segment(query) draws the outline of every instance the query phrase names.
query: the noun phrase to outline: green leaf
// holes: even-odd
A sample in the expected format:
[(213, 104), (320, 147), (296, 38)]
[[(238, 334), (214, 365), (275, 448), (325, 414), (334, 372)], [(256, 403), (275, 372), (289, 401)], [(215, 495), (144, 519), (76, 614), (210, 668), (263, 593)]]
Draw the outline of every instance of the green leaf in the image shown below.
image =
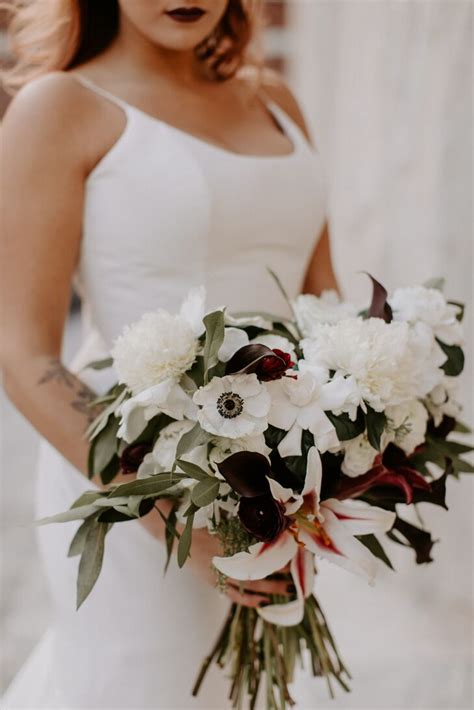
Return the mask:
[(294, 326), (299, 336), (302, 335), (299, 330), (298, 326), (296, 322), (297, 320), (296, 315), (293, 304), (289, 296), (280, 279), (277, 275), (271, 268), (267, 267), (267, 270), (275, 282), (290, 310), (293, 315), (295, 321)]
[(207, 478), (198, 482), (192, 491), (191, 498), (192, 502), (197, 506), (201, 508), (206, 506), (213, 502), (217, 496), (219, 491), (219, 481), (217, 478), (207, 477)]
[(176, 529), (177, 522), (176, 507), (173, 507), (170, 512), (167, 519), (159, 508), (156, 508), (166, 526), (165, 537), (166, 542), (167, 558), (164, 570), (164, 574), (166, 574), (171, 558), (175, 537), (179, 542), (180, 535)]
[(84, 546), (79, 565), (77, 583), (77, 610), (82, 605), (94, 586), (98, 578), (102, 566), (104, 551), (104, 541), (108, 528), (108, 524), (98, 522), (90, 528), (85, 541)]
[(103, 485), (107, 485), (112, 482), (119, 472), (120, 470), (120, 459), (118, 455), (114, 454), (112, 458), (102, 471), (101, 470), (100, 475), (101, 481)]
[(204, 357), (205, 379), (208, 371), (218, 363), (218, 352), (224, 340), (225, 328), (224, 313), (221, 309), (206, 315), (203, 320), (206, 330), (206, 334), (203, 357)]
[(456, 319), (460, 322), (462, 322), (464, 318), (465, 310), (465, 304), (461, 302), (450, 300), (446, 302), (448, 303), (448, 304), (456, 307), (459, 309), (456, 315)]
[(215, 480), (214, 478), (210, 476), (207, 472), (197, 465), (193, 463), (181, 459), (177, 459), (176, 463), (184, 472), (188, 476), (199, 481), (204, 481), (208, 479)]
[(471, 428), (464, 423), (459, 421), (457, 421), (454, 427), (454, 431), (461, 433), (469, 434), (473, 432), (472, 431)]
[(71, 509), (76, 508), (80, 506), (88, 505), (103, 497), (107, 496), (107, 493), (102, 491), (89, 490), (84, 492), (71, 506)]
[(113, 365), (113, 359), (109, 357), (104, 359), (94, 361), (87, 364), (84, 369), (88, 369), (90, 368), (96, 370), (100, 370), (108, 368)]
[(89, 518), (85, 519), (76, 532), (70, 544), (68, 552), (68, 557), (73, 557), (82, 554), (87, 536), (91, 528), (92, 527), (97, 524), (97, 520), (95, 516), (90, 516)]
[(384, 562), (390, 569), (394, 570), (393, 566), (385, 551), (376, 536), (372, 534), (364, 535), (356, 536), (363, 545), (368, 548), (373, 555)]
[(434, 277), (430, 279), (429, 279), (423, 283), (423, 286), (428, 289), (435, 289), (441, 291), (445, 290), (444, 289), (445, 283), (445, 279), (442, 277)]
[(116, 414), (115, 413), (126, 397), (128, 393), (128, 389), (123, 388), (115, 399), (97, 416), (86, 431), (86, 437), (90, 440), (94, 439), (105, 427), (107, 425), (109, 417)]
[(464, 368), (464, 362), (465, 360), (463, 351), (461, 347), (454, 345), (448, 345), (436, 338), (438, 344), (445, 354), (447, 358), (446, 362), (441, 367), (447, 376), (451, 376), (454, 377), (460, 375)]
[(143, 479), (137, 479), (128, 483), (123, 484), (114, 489), (111, 495), (126, 496), (137, 495), (145, 497), (152, 497), (163, 493), (185, 477), (183, 474), (165, 472)]
[(35, 521), (35, 525), (41, 526), (41, 525), (53, 523), (61, 523), (84, 519), (98, 512), (98, 507), (94, 504), (89, 504), (91, 505), (77, 506), (67, 511), (43, 518), (39, 520)]
[(119, 420), (111, 415), (106, 425), (96, 437), (94, 440), (93, 454), (93, 458), (91, 466), (92, 475), (101, 475), (116, 454), (118, 441), (117, 436), (119, 425)]
[(361, 409), (359, 408), (357, 412), (357, 416), (355, 421), (352, 421), (346, 412), (336, 416), (330, 411), (324, 412), (335, 428), (339, 441), (346, 441), (355, 438), (364, 432), (366, 427), (365, 418)]
[(367, 405), (367, 411), (365, 416), (366, 420), (367, 434), (368, 440), (371, 446), (378, 451), (380, 451), (380, 442), (382, 434), (387, 424), (387, 418), (383, 412), (377, 412)]
[(185, 527), (180, 537), (178, 545), (177, 556), (178, 565), (181, 569), (185, 563), (190, 552), (192, 537), (192, 529), (196, 507), (192, 503), (186, 512), (188, 513)]
[(210, 438), (210, 435), (202, 429), (199, 423), (196, 423), (192, 429), (182, 435), (178, 443), (176, 453), (176, 458), (179, 459), (182, 455), (195, 448), (208, 442)]

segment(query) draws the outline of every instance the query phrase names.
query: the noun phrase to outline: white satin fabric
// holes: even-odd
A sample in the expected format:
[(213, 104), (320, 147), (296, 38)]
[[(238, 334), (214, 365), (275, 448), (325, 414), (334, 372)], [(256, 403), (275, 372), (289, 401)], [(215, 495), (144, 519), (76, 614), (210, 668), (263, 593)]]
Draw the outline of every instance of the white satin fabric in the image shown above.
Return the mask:
[[(79, 81), (122, 108), (127, 120), (123, 134), (87, 178), (83, 232), (76, 282), (82, 298), (83, 345), (69, 366), (98, 391), (106, 390), (113, 378), (108, 372), (80, 371), (91, 360), (105, 356), (124, 325), (140, 317), (145, 311), (161, 307), (175, 311), (190, 287), (202, 284), (207, 288), (209, 308), (227, 303), (230, 310), (286, 311), (284, 301), (267, 273), (267, 266), (277, 272), (292, 297), (300, 290), (307, 263), (325, 219), (325, 186), (320, 158), (288, 115), (271, 100), (265, 104), (291, 145), (291, 153), (272, 157), (239, 155), (217, 147), (151, 117), (76, 75)], [(76, 559), (67, 559), (67, 549), (78, 523), (46, 526), (38, 529), (38, 540), (53, 598), (54, 616), (51, 626), (11, 685), (3, 700), (5, 708), (82, 708), (200, 708), (222, 710), (227, 707), (228, 679), (213, 667), (196, 700), (189, 693), (201, 661), (212, 645), (229, 605), (227, 599), (198, 579), (189, 566), (179, 570), (173, 562), (164, 578), (165, 549), (136, 522), (115, 525), (107, 536), (105, 560), (97, 586), (78, 612), (75, 608)], [(40, 517), (65, 510), (91, 484), (43, 440), (39, 464), (36, 515)], [(316, 683), (303, 677), (294, 690), (302, 708), (310, 708)]]

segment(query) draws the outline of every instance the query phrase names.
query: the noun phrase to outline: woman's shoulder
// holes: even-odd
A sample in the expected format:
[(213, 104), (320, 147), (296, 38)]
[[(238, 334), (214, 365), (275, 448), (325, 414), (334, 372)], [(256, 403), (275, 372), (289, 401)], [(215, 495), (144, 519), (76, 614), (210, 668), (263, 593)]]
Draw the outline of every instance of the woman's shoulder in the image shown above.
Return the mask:
[(3, 140), (12, 144), (18, 157), (28, 151), (40, 158), (48, 160), (53, 152), (61, 155), (64, 162), (69, 159), (85, 170), (95, 161), (104, 138), (102, 129), (101, 110), (97, 97), (83, 87), (68, 71), (53, 71), (33, 79), (20, 89), (11, 102), (5, 114), (2, 126)]
[(296, 97), (281, 73), (271, 68), (267, 67), (262, 68), (250, 66), (245, 66), (239, 76), (244, 80), (255, 84), (261, 90), (284, 111), (288, 114), (293, 121), (297, 124), (310, 142), (312, 140), (299, 103)]

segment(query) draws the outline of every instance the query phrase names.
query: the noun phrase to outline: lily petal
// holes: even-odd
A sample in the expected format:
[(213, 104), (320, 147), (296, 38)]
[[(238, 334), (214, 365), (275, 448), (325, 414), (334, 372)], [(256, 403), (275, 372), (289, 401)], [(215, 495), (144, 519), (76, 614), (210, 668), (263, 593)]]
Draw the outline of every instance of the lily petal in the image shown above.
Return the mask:
[(215, 556), (212, 561), (215, 567), (229, 577), (240, 580), (251, 580), (262, 579), (285, 566), (294, 557), (298, 546), (293, 536), (285, 530), (275, 541), (270, 543), (260, 542), (250, 546), (248, 552), (244, 551), (229, 557)]
[(304, 601), (311, 593), (313, 588), (315, 575), (314, 568), (314, 559), (313, 554), (299, 547), (291, 562), (291, 572), (295, 585), (297, 598), (296, 599), (286, 603), (268, 605), (257, 609), (258, 614), (266, 621), (282, 626), (291, 626), (299, 624), (303, 620), (304, 614)]
[(337, 518), (352, 535), (362, 535), (376, 533), (384, 533), (389, 531), (392, 527), (396, 517), (395, 513), (383, 509), (378, 507), (369, 505), (359, 501), (340, 501), (336, 499), (328, 499), (323, 502), (322, 507), (324, 516), (327, 509), (331, 510)]
[(302, 452), (301, 445), (302, 428), (296, 421), (291, 427), (286, 435), (280, 442), (277, 448), (281, 457), (294, 456), (300, 456)]

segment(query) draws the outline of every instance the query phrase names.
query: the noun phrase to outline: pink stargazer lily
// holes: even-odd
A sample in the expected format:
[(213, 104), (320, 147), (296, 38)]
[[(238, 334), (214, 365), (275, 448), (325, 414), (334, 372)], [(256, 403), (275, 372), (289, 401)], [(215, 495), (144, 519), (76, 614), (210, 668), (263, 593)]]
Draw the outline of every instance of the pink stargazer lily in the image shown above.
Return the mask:
[(269, 622), (284, 626), (296, 625), (302, 621), (304, 614), (304, 600), (312, 593), (315, 573), (314, 557), (322, 557), (355, 573), (365, 576), (373, 583), (377, 567), (377, 560), (355, 536), (376, 533), (387, 532), (392, 526), (395, 519), (394, 513), (357, 501), (342, 501), (335, 499), (320, 501), (322, 470), (321, 459), (315, 446), (309, 450), (305, 482), (301, 494), (282, 486), (274, 479), (267, 477), (272, 496), (283, 506), (288, 520), (288, 526), (271, 542), (258, 542), (250, 546), (248, 551), (239, 552), (229, 557), (214, 557), (213, 562), (216, 568), (229, 577), (240, 580), (253, 580), (262, 579), (283, 568), (289, 563), (296, 590), (296, 599), (288, 603), (267, 605), (258, 609), (260, 616)]

